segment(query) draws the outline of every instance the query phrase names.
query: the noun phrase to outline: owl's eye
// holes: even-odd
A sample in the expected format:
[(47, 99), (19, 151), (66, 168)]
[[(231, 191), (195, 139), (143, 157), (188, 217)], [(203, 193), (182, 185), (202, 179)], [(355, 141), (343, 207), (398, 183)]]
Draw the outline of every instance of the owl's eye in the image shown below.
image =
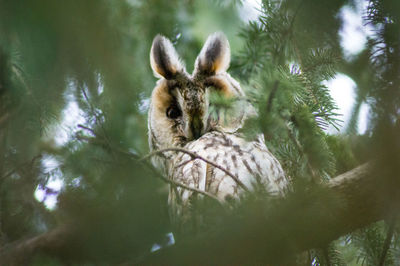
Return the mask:
[(171, 119), (175, 119), (181, 116), (181, 110), (176, 106), (170, 106), (169, 108), (168, 106), (166, 113), (167, 117)]

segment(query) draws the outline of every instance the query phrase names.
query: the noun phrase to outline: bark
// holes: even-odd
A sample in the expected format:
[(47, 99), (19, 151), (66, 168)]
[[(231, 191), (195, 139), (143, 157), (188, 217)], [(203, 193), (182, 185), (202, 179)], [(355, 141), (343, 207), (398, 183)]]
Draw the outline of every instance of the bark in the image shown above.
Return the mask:
[(12, 266), (23, 265), (29, 265), (32, 256), (40, 252), (53, 255), (57, 255), (59, 250), (67, 248), (71, 241), (71, 238), (75, 237), (74, 234), (75, 232), (70, 225), (62, 225), (48, 232), (29, 239), (21, 240), (1, 248), (0, 253), (0, 265), (8, 265)]

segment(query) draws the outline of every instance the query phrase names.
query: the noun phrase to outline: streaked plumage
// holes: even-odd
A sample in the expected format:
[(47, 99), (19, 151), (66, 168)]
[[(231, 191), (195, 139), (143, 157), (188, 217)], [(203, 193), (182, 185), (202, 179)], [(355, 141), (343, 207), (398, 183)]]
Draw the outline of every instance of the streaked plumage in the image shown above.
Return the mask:
[[(161, 36), (156, 36), (151, 49), (150, 58), (152, 68), (156, 76), (160, 78), (152, 94), (148, 120), (149, 134), (149, 143), (151, 151), (172, 147), (182, 147), (203, 157), (221, 166), (235, 176), (250, 190), (259, 185), (264, 187), (272, 193), (281, 193), (287, 185), (287, 180), (279, 162), (268, 150), (260, 133), (255, 140), (246, 140), (240, 132), (245, 120), (250, 117), (256, 115), (253, 106), (247, 101), (243, 100), (245, 95), (238, 82), (233, 79), (226, 71), (229, 66), (230, 56), (229, 43), (223, 34), (215, 33), (208, 38), (195, 63), (195, 68), (192, 75), (187, 73), (173, 46), (169, 40)], [(222, 201), (231, 198), (237, 198), (244, 191), (233, 178), (222, 171), (199, 159), (193, 161), (187, 153), (167, 152), (160, 156), (154, 157), (152, 162), (157, 167), (169, 178), (186, 185), (205, 191), (214, 195)], [(179, 187), (170, 189), (169, 202), (174, 216), (180, 217), (189, 205), (193, 192)], [(212, 116), (211, 111), (215, 109), (210, 102), (210, 95), (215, 91), (224, 97), (235, 100), (232, 108), (228, 112), (218, 110)]]

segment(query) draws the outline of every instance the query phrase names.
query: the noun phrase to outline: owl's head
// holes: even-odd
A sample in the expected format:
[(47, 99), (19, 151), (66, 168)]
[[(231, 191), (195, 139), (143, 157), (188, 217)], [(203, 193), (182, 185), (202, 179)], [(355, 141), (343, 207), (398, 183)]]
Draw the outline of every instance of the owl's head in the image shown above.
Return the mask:
[(197, 139), (207, 132), (218, 129), (221, 125), (218, 118), (209, 114), (210, 107), (209, 94), (215, 91), (224, 97), (231, 97), (245, 96), (238, 83), (226, 73), (230, 62), (230, 49), (228, 39), (221, 33), (215, 33), (209, 36), (195, 62), (195, 67), (192, 74), (187, 73), (184, 66), (172, 44), (168, 39), (158, 34), (154, 39), (150, 53), (151, 66), (156, 77), (160, 78), (152, 93), (148, 119), (150, 149), (154, 150), (174, 146), (183, 146), (188, 142)]

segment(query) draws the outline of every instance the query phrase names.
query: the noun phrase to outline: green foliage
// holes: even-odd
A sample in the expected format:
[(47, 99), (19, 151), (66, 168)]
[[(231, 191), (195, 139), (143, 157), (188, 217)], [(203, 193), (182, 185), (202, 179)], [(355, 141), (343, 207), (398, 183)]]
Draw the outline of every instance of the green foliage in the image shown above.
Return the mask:
[[(332, 37), (332, 42), (328, 45), (324, 43), (316, 42), (304, 48), (297, 42), (305, 33), (303, 28), (298, 29), (297, 19), (305, 19), (298, 6), (293, 10), (294, 6), (279, 3), (275, 1), (265, 1), (263, 7), (263, 13), (258, 22), (251, 23), (242, 31), (241, 36), (247, 40), (244, 51), (239, 56), (234, 63), (234, 69), (241, 78), (249, 82), (248, 86), (254, 102), (257, 104), (259, 113), (263, 119), (258, 120), (259, 126), (262, 130), (274, 149), (278, 148), (276, 152), (282, 156), (283, 163), (287, 165), (292, 177), (308, 177), (313, 179), (328, 178), (335, 172), (335, 161), (326, 142), (326, 135), (322, 130), (331, 125), (338, 127), (340, 122), (335, 105), (327, 89), (321, 82), (334, 76), (336, 60), (338, 60), (336, 39)], [(286, 144), (277, 146), (276, 144), (282, 142)], [(294, 163), (297, 167), (292, 167)]]
[[(249, 138), (262, 131), (271, 151), (278, 157), (294, 184), (285, 201), (277, 202), (265, 191), (248, 195), (228, 210), (207, 201), (198, 201), (193, 209), (203, 220), (205, 234), (198, 233), (197, 237), (207, 239), (209, 233), (221, 233), (222, 238), (204, 247), (204, 255), (219, 243), (238, 249), (246, 244), (229, 243), (233, 231), (254, 236), (256, 244), (277, 252), (248, 258), (254, 262), (292, 262), (296, 260), (291, 240), (297, 238), (307, 216), (332, 218), (328, 206), (319, 206), (323, 199), (333, 197), (334, 206), (340, 202), (318, 185), (378, 155), (384, 162), (382, 169), (395, 172), (399, 159), (399, 103), (400, 71), (399, 2), (394, 0), (370, 0), (365, 19), (376, 30), (364, 51), (351, 59), (343, 57), (338, 38), (341, 22), (338, 12), (345, 5), (355, 3), (343, 0), (323, 1), (302, 0), (288, 1), (263, 0), (260, 19), (244, 24), (238, 16), (239, 1), (183, 1), (137, 0), (117, 1), (95, 0), (75, 1), (0, 1), (0, 242), (1, 246), (45, 232), (62, 224), (74, 224), (78, 239), (70, 239), (70, 249), (47, 254), (36, 254), (30, 264), (37, 265), (77, 264), (88, 265), (146, 262), (151, 247), (173, 229), (169, 223), (167, 200), (168, 188), (153, 169), (139, 158), (148, 151), (147, 140), (146, 104), (155, 82), (150, 70), (148, 54), (153, 37), (160, 33), (170, 38), (188, 63), (189, 72), (207, 34), (220, 29), (228, 35), (232, 50), (231, 73), (240, 80), (248, 95), (246, 99), (226, 99), (217, 94), (210, 96), (215, 109), (209, 111), (230, 113), (251, 104), (255, 106), (259, 115), (248, 120), (244, 128)], [(309, 265), (378, 265), (388, 230), (384, 223), (377, 223), (310, 252)], [(326, 133), (328, 126), (342, 127), (337, 107), (323, 82), (335, 76), (338, 71), (350, 76), (356, 83), (356, 103), (346, 136), (333, 136)], [(63, 186), (56, 209), (50, 210), (35, 198), (35, 191), (42, 188), (47, 198), (60, 193), (45, 186), (53, 179), (62, 180)], [(359, 108), (364, 101), (369, 103), (374, 114), (366, 136), (356, 136), (355, 129)], [(399, 228), (396, 227), (384, 265), (397, 265), (399, 261)], [(295, 223), (280, 223), (292, 212), (300, 218)], [(252, 230), (261, 221), (266, 221), (266, 230), (260, 233)], [(65, 130), (65, 121), (72, 117), (75, 123)], [(60, 141), (57, 136), (63, 130), (69, 137)], [(187, 234), (180, 239), (193, 242), (193, 235)], [(325, 229), (316, 224), (312, 235)], [(56, 166), (52, 169), (45, 164), (55, 160)], [(249, 247), (248, 254), (257, 256)]]

